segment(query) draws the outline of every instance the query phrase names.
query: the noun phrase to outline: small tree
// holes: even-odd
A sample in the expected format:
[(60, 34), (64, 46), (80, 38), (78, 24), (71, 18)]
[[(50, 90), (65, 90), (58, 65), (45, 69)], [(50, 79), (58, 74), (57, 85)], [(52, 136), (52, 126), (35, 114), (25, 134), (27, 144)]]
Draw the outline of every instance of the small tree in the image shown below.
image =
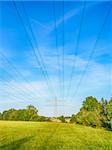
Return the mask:
[(60, 120), (61, 120), (61, 122), (65, 123), (66, 121), (65, 122), (65, 117), (63, 115), (57, 118)]

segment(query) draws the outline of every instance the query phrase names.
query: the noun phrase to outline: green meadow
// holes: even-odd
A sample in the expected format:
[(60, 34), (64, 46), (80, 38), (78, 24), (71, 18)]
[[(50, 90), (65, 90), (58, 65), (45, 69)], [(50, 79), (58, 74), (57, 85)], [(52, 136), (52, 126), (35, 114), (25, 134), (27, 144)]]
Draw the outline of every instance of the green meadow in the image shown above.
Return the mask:
[(61, 123), (33, 122), (12, 121), (0, 121), (0, 150), (112, 150), (112, 132), (105, 129), (96, 129), (89, 127), (82, 126), (78, 125)]

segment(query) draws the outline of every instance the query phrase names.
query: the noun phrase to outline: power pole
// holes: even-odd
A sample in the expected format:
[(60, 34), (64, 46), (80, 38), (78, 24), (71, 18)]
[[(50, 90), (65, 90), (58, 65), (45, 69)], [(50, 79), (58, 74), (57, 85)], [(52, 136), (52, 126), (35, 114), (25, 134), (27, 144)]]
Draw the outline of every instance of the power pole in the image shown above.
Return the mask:
[[(57, 117), (59, 114), (59, 106), (63, 106), (62, 103), (63, 101), (62, 100), (58, 100), (57, 97), (54, 97), (54, 99), (49, 101), (49, 104), (45, 106), (49, 107), (53, 107), (53, 117)], [(61, 101), (61, 105), (60, 103)]]
[(54, 118), (56, 116), (57, 118), (58, 114), (58, 102), (57, 97), (55, 97), (54, 102)]

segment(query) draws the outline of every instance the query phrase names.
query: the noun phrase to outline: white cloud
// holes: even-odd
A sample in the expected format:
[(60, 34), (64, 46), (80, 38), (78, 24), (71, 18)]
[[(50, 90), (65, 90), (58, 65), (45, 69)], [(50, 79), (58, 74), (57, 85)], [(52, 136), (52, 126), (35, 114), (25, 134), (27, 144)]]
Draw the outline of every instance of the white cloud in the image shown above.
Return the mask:
[[(63, 18), (64, 20), (64, 22), (68, 21), (68, 20), (77, 15), (82, 11), (83, 5), (81, 7), (73, 9), (69, 11), (64, 14), (64, 18), (63, 17), (63, 15), (56, 20), (56, 26), (57, 28), (63, 23)], [(33, 22), (39, 25), (44, 29), (46, 30), (46, 33), (48, 33), (52, 32), (55, 28), (55, 21), (52, 22), (47, 25), (45, 25), (37, 20), (36, 19), (32, 19)], [(91, 6), (97, 5), (95, 4), (97, 3), (92, 4), (94, 3), (91, 3), (87, 5), (86, 8), (86, 9), (91, 8)]]
[[(98, 98), (103, 96), (106, 97), (110, 96), (109, 82), (112, 81), (112, 75), (109, 74), (109, 71), (107, 65), (109, 64), (101, 64), (96, 62), (95, 59), (91, 60), (89, 66), (81, 83), (79, 88), (78, 93), (75, 98), (72, 96), (74, 91), (76, 90), (78, 83), (82, 75), (82, 72), (86, 65), (88, 61), (87, 58), (83, 57), (80, 55), (77, 56), (65, 54), (65, 83), (64, 81), (65, 89), (65, 96), (67, 93), (71, 71), (73, 64), (74, 66), (74, 61), (76, 58), (76, 63), (74, 67), (74, 73), (72, 83), (72, 87), (71, 92), (69, 97), (65, 99), (62, 112), (66, 115), (66, 111), (69, 107), (70, 112), (68, 113), (72, 113), (78, 110), (84, 98), (85, 97), (91, 95), (98, 97)], [(37, 78), (33, 83), (32, 78), (34, 73), (31, 69), (29, 70), (23, 70), (22, 67), (20, 71), (26, 78), (26, 76), (30, 76), (31, 77), (29, 83), (26, 83), (22, 81), (20, 83), (17, 79), (12, 81), (13, 80), (9, 81), (8, 86), (3, 85), (5, 81), (4, 80), (0, 86), (0, 104), (3, 105), (8, 104), (15, 105), (15, 103), (19, 103), (19, 101), (22, 105), (22, 100), (23, 102), (28, 104), (30, 103), (36, 105), (36, 104), (41, 105), (40, 110), (41, 114), (45, 114), (44, 109), (45, 100), (53, 99), (49, 93), (47, 88), (46, 86), (46, 82), (40, 78), (38, 80), (38, 75), (37, 73)], [(61, 90), (59, 81), (58, 76), (58, 70), (60, 69), (62, 75), (62, 61), (60, 61), (60, 68), (57, 64), (57, 58), (56, 49), (50, 48), (40, 47), (40, 49), (47, 71), (50, 78), (50, 83), (49, 81), (50, 86), (52, 84), (53, 89), (58, 96), (59, 100), (61, 97), (59, 94)], [(32, 68), (36, 68), (36, 66), (38, 70), (40, 68), (38, 64), (37, 64), (32, 52), (31, 53), (27, 53), (25, 56), (25, 63)], [(106, 48), (101, 47), (99, 52), (98, 48), (97, 51), (100, 53), (97, 53), (97, 57), (101, 56), (103, 52), (101, 51)], [(42, 96), (41, 98), (37, 98), (38, 92), (39, 91)], [(68, 104), (67, 100), (71, 101), (70, 102), (74, 107), (70, 106), (66, 106), (70, 104)], [(46, 108), (46, 114), (50, 114), (50, 110)], [(62, 48), (62, 47), (58, 47), (61, 54)], [(24, 92), (20, 91), (21, 88)], [(53, 109), (54, 106), (50, 107)], [(32, 95), (32, 91), (33, 93), (33, 98)], [(106, 53), (104, 50), (104, 54)], [(62, 59), (61, 56), (60, 59)]]

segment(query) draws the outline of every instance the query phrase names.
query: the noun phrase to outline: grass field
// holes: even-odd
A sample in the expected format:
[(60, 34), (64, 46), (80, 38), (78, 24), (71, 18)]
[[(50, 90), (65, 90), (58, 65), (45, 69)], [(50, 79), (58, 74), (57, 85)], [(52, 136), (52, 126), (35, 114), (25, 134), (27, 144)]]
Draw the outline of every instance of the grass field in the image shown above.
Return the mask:
[(85, 127), (77, 125), (70, 124), (54, 123), (49, 123), (29, 122), (19, 122), (13, 121), (15, 122), (7, 121), (0, 121), (0, 150), (112, 150), (112, 132), (108, 131), (104, 129), (96, 129), (89, 127)]

